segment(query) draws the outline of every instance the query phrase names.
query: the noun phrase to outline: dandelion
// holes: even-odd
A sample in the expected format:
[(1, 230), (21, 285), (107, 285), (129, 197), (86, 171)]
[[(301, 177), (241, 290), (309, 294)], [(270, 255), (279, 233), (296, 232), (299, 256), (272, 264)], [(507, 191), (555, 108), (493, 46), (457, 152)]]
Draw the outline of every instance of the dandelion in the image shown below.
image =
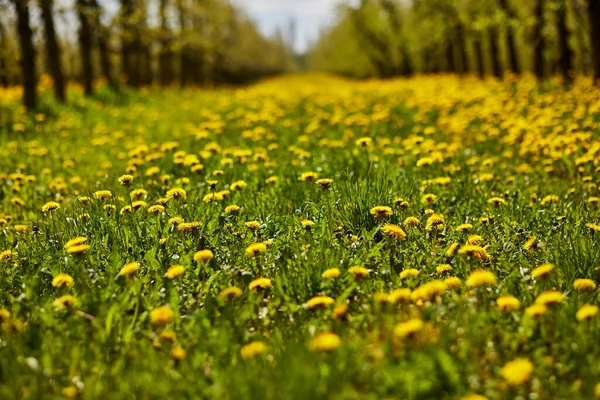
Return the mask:
[(74, 285), (74, 281), (72, 277), (68, 274), (62, 273), (54, 277), (51, 283), (53, 287), (61, 288), (62, 287), (66, 287), (68, 288), (73, 286)]
[(242, 295), (242, 290), (239, 288), (235, 286), (231, 286), (222, 290), (219, 294), (219, 297), (224, 300), (227, 300), (239, 297)]
[(535, 303), (525, 309), (525, 315), (526, 315), (533, 318), (537, 318), (546, 314), (548, 310), (548, 308), (543, 304), (537, 304)]
[(426, 225), (426, 229), (429, 230), (433, 228), (439, 229), (437, 230), (443, 229), (445, 222), (444, 216), (440, 214), (434, 213), (427, 220)]
[(272, 287), (272, 283), (271, 279), (262, 277), (260, 278), (255, 279), (249, 283), (249, 290), (262, 289), (267, 289)]
[(499, 310), (506, 311), (515, 311), (519, 310), (520, 306), (520, 301), (515, 297), (511, 295), (504, 295), (499, 297), (496, 301), (497, 306)]
[(542, 293), (535, 299), (535, 304), (542, 304), (548, 306), (553, 304), (562, 303), (564, 296), (561, 292), (553, 290), (549, 290)]
[(151, 324), (161, 326), (167, 325), (174, 321), (174, 312), (170, 307), (166, 306), (161, 306), (152, 310), (149, 315)]
[(259, 229), (261, 225), (260, 222), (256, 221), (249, 221), (245, 223), (245, 224), (248, 228), (253, 230), (257, 230)]
[(579, 322), (580, 321), (588, 320), (596, 316), (600, 310), (598, 306), (589, 304), (585, 304), (580, 308), (579, 309), (576, 314), (576, 318)]
[(530, 236), (523, 246), (524, 249), (527, 250), (531, 250), (536, 248), (537, 246), (537, 238), (534, 236)]
[(259, 341), (255, 341), (250, 343), (243, 346), (240, 350), (240, 354), (243, 359), (249, 359), (254, 358), (263, 354), (267, 352), (268, 348), (264, 342)]
[(489, 199), (488, 198), (488, 203), (493, 205), (497, 207), (500, 205), (506, 205), (508, 204), (506, 200), (502, 198), (498, 197), (493, 197)]
[(420, 271), (416, 269), (412, 268), (411, 269), (407, 269), (402, 271), (400, 274), (400, 278), (403, 279), (415, 278), (419, 275)]
[(445, 279), (444, 282), (448, 288), (452, 289), (458, 287), (461, 283), (461, 282), (460, 278), (456, 277), (449, 277)]
[(171, 352), (171, 356), (174, 360), (179, 361), (181, 361), (185, 359), (187, 354), (184, 348), (180, 346), (176, 346), (172, 348)]
[(108, 200), (112, 198), (112, 192), (109, 190), (100, 190), (95, 192), (94, 191), (94, 196), (97, 200), (104, 201)]
[(305, 219), (300, 221), (302, 228), (306, 230), (310, 230), (311, 228), (314, 224), (314, 222), (309, 220), (308, 220)]
[(66, 250), (68, 254), (74, 254), (76, 255), (81, 254), (90, 249), (91, 246), (87, 244), (80, 244), (78, 245), (74, 245), (67, 248)]
[(583, 292), (592, 291), (596, 289), (596, 284), (593, 280), (589, 279), (576, 279), (573, 285), (575, 289)]
[(193, 257), (194, 261), (201, 262), (207, 262), (213, 259), (215, 257), (214, 256), (213, 252), (209, 249), (204, 249), (206, 250), (201, 250), (196, 252)]
[(387, 224), (383, 226), (382, 225), (381, 230), (385, 235), (394, 239), (401, 239), (399, 240), (405, 239), (407, 235), (401, 227), (397, 225), (391, 224)]
[(135, 176), (126, 174), (127, 175), (122, 175), (122, 176), (118, 178), (118, 182), (123, 186), (127, 186), (126, 187), (130, 185), (134, 178), (134, 177)]
[(312, 339), (309, 344), (309, 348), (313, 351), (322, 352), (330, 352), (335, 350), (339, 348), (341, 344), (341, 340), (339, 336), (334, 333), (330, 332), (325, 332), (320, 334), (319, 334)]
[(164, 275), (168, 278), (166, 279), (172, 280), (183, 275), (185, 271), (185, 267), (181, 265), (171, 265), (167, 270), (166, 274)]
[(224, 211), (227, 214), (233, 214), (239, 211), (240, 209), (240, 207), (236, 205), (230, 205), (226, 207)]
[(161, 205), (152, 205), (147, 209), (147, 213), (150, 214), (161, 214), (165, 212), (165, 207)]
[(369, 271), (368, 269), (361, 266), (353, 266), (348, 269), (348, 273), (349, 273), (357, 278), (364, 278), (369, 275)]
[(313, 309), (321, 307), (325, 307), (329, 305), (334, 304), (334, 299), (328, 296), (317, 296), (312, 298), (306, 302), (306, 305), (308, 309)]
[(169, 200), (186, 200), (187, 198), (187, 193), (184, 189), (180, 188), (172, 188), (166, 192), (166, 198)]
[(513, 386), (517, 386), (521, 385), (530, 380), (531, 376), (533, 372), (534, 368), (533, 364), (529, 360), (522, 358), (518, 358), (505, 364), (502, 368), (500, 373), (502, 377), (506, 380), (509, 385)]
[(411, 300), (411, 290), (407, 288), (399, 288), (401, 289), (392, 290), (394, 291), (390, 292), (387, 299), (389, 303), (394, 304), (396, 304), (402, 302), (406, 302), (410, 300)]
[(242, 180), (238, 180), (230, 185), (231, 190), (234, 191), (238, 191), (243, 189), (248, 186), (246, 182)]
[(319, 185), (322, 189), (326, 190), (331, 188), (333, 181), (333, 179), (325, 178), (321, 178), (323, 179), (318, 179), (316, 180), (316, 184)]
[(436, 203), (437, 201), (437, 196), (434, 194), (426, 194), (421, 197), (421, 203), (426, 205), (430, 205)]
[(550, 273), (555, 267), (554, 265), (550, 264), (543, 264), (536, 267), (536, 268), (532, 270), (531, 275), (534, 279), (544, 279), (548, 277)]
[(422, 320), (418, 319), (413, 319), (396, 325), (393, 332), (395, 337), (399, 339), (403, 339), (410, 338), (420, 331), (424, 328), (425, 324)]
[(0, 262), (6, 262), (8, 261), (12, 258), (15, 253), (13, 251), (9, 250), (5, 250), (1, 252), (0, 253)]
[(74, 307), (77, 303), (77, 301), (75, 297), (71, 295), (64, 295), (54, 300), (53, 305), (55, 309), (60, 310), (69, 309)]
[(335, 279), (339, 277), (341, 273), (341, 271), (337, 268), (329, 268), (331, 269), (327, 269), (322, 273), (321, 277), (324, 279)]
[(462, 224), (456, 227), (455, 230), (458, 232), (467, 232), (473, 228), (473, 225), (468, 223), (464, 223), (466, 224)]
[(257, 242), (259, 243), (253, 243), (248, 246), (245, 251), (245, 255), (249, 257), (253, 256), (255, 257), (267, 251), (267, 245), (261, 242)]
[(376, 206), (370, 209), (370, 214), (375, 216), (378, 219), (384, 219), (392, 215), (393, 213), (392, 209), (390, 207), (386, 206)]
[(408, 217), (404, 220), (403, 225), (407, 227), (418, 227), (420, 223), (420, 221), (415, 217), (411, 217)]
[(298, 179), (300, 181), (307, 181), (311, 182), (316, 181), (317, 177), (318, 177), (317, 173), (313, 172), (303, 172)]
[(495, 285), (497, 281), (496, 277), (491, 271), (487, 270), (476, 270), (471, 273), (466, 281), (466, 285), (469, 287), (475, 288)]
[(42, 206), (41, 211), (44, 213), (46, 213), (54, 211), (60, 209), (60, 204), (57, 202), (53, 201), (49, 201)]

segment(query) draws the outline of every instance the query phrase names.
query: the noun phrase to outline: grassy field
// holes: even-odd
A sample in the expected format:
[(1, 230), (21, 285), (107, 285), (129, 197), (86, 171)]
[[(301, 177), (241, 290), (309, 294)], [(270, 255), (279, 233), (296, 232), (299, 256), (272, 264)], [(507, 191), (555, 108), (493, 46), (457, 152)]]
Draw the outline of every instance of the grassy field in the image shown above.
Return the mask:
[(16, 90), (0, 92), (0, 398), (184, 399), (376, 399), (589, 399), (600, 395), (597, 282), (600, 278), (600, 129), (600, 91), (582, 78), (568, 92), (553, 82), (540, 89), (533, 79), (499, 82), (447, 76), (356, 83), (319, 75), (280, 78), (243, 89), (207, 91), (151, 90), (115, 95), (100, 87), (97, 97), (88, 100), (71, 88), (71, 105), (62, 107), (49, 104), (50, 92), (44, 93), (45, 111), (30, 117), (20, 109)]

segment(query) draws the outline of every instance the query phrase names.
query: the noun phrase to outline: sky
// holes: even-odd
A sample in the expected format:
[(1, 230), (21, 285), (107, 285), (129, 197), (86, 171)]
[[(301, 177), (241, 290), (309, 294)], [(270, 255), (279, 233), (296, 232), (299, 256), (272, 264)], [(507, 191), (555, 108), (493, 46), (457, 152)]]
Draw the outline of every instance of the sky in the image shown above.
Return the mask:
[(234, 0), (234, 2), (246, 10), (249, 16), (257, 22), (262, 32), (268, 35), (273, 34), (278, 27), (285, 31), (289, 25), (290, 20), (294, 19), (296, 22), (296, 39), (294, 43), (294, 47), (296, 51), (301, 52), (305, 51), (309, 44), (315, 41), (321, 28), (329, 24), (334, 20), (335, 14), (335, 6), (340, 0)]

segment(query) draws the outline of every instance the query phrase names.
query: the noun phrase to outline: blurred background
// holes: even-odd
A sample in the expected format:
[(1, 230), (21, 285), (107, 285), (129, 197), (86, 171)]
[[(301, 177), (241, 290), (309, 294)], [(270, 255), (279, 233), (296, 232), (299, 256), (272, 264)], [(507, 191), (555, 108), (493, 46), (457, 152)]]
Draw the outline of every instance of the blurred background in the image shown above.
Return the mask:
[(106, 82), (110, 87), (173, 86), (206, 86), (244, 83), (275, 74), (302, 71), (322, 71), (354, 78), (389, 78), (419, 74), (452, 73), (501, 78), (531, 72), (542, 80), (559, 74), (567, 84), (576, 74), (600, 76), (600, 0), (0, 0), (0, 86), (24, 84), (26, 105), (34, 106), (36, 84), (41, 79), (52, 80), (58, 100), (65, 101), (65, 83), (80, 83), (86, 94), (92, 94), (97, 82)]

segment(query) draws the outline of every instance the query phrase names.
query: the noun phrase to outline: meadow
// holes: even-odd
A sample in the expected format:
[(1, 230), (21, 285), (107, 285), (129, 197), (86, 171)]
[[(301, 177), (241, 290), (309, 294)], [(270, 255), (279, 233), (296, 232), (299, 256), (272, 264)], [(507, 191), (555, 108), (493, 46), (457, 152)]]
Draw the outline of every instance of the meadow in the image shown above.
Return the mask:
[(554, 80), (539, 86), (533, 77), (483, 80), (447, 75), (356, 82), (325, 75), (298, 75), (267, 80), (245, 88), (209, 90), (147, 89), (115, 93), (100, 85), (91, 99), (72, 85), (69, 105), (54, 105), (49, 88), (41, 87), (41, 108), (33, 115), (21, 109), (19, 89), (0, 89), (0, 399), (148, 399), (157, 398), (190, 399), (581, 399), (600, 398), (598, 290), (600, 275), (600, 90), (586, 78), (577, 78), (569, 90)]

